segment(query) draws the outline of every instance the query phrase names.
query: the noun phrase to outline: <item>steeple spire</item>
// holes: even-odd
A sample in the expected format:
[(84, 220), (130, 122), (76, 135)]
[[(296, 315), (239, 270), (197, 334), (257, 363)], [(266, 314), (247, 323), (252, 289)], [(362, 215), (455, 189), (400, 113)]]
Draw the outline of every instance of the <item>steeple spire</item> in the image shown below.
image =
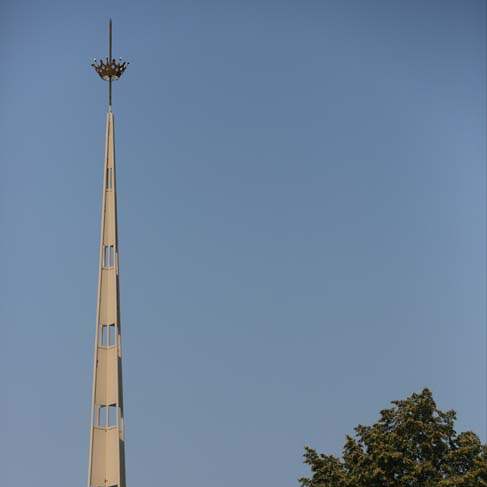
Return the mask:
[(111, 81), (119, 78), (125, 69), (126, 63), (120, 64), (111, 59), (111, 20), (110, 22), (109, 56), (106, 61), (94, 66), (101, 78), (109, 82), (109, 104), (106, 122), (105, 155), (104, 161), (101, 224), (95, 344), (93, 370), (92, 411), (90, 434), (89, 468), (88, 487), (126, 487), (125, 464), (124, 410), (123, 404), (121, 333), (119, 277), (119, 252), (118, 243), (114, 127), (114, 116), (111, 110)]

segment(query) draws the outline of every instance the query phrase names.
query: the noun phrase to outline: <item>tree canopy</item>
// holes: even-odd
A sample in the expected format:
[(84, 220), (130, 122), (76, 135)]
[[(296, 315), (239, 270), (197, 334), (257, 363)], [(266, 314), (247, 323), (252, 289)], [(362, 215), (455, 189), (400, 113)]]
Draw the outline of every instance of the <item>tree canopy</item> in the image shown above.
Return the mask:
[(311, 472), (310, 478), (300, 478), (301, 487), (487, 487), (487, 445), (481, 443), (478, 436), (472, 432), (457, 433), (454, 428), (456, 413), (452, 411), (441, 412), (438, 408), (429, 389), (424, 389), (420, 394), (416, 393), (404, 400), (392, 401), (393, 408), (381, 410), (379, 420), (371, 426), (357, 425), (354, 436), (347, 436), (341, 459), (333, 455), (320, 454), (310, 447), (305, 448), (304, 463), (310, 466)]

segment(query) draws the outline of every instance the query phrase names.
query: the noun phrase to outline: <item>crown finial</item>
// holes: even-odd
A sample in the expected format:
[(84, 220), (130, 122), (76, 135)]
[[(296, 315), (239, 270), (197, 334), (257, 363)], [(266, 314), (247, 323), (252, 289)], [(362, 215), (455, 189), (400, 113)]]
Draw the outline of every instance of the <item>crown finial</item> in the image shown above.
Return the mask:
[(123, 73), (127, 67), (129, 63), (127, 62), (121, 62), (121, 58), (119, 61), (112, 59), (110, 63), (109, 57), (104, 60), (99, 60), (98, 63), (94, 62), (91, 65), (102, 79), (106, 81), (114, 81), (120, 78)]
[(110, 110), (112, 103), (112, 81), (118, 80), (122, 75), (130, 62), (123, 62), (121, 58), (117, 60), (112, 57), (112, 21), (110, 18), (109, 25), (109, 56), (104, 59), (100, 59), (97, 64), (96, 57), (91, 65), (100, 77), (102, 79), (109, 82), (109, 104)]

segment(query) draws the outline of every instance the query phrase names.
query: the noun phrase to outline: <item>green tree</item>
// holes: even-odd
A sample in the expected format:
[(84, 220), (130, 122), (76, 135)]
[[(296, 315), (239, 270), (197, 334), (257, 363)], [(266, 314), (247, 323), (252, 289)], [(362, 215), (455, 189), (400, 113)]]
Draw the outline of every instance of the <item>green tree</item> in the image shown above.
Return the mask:
[(437, 407), (430, 390), (424, 389), (420, 394), (413, 394), (405, 400), (393, 401), (393, 407), (380, 411), (380, 419), (371, 426), (357, 426), (353, 437), (347, 436), (343, 451), (342, 458), (318, 453), (313, 448), (305, 447), (304, 463), (310, 466), (311, 478), (300, 478), (301, 487), (487, 487), (487, 445), (481, 443), (477, 435), (472, 432), (456, 433), (454, 426), (457, 414), (453, 411), (442, 412)]

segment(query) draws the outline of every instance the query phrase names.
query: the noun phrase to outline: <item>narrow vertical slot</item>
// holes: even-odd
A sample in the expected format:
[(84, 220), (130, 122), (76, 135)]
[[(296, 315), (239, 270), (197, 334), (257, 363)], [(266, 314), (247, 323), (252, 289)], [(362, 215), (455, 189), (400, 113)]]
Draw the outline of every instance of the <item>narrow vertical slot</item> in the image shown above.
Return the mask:
[(98, 411), (97, 425), (101, 427), (105, 427), (107, 425), (108, 419), (107, 415), (108, 413), (107, 406), (103, 405), (100, 405)]
[(115, 249), (114, 245), (105, 245), (103, 251), (103, 266), (107, 268), (115, 267), (114, 266), (115, 262)]
[(113, 404), (108, 406), (107, 427), (112, 427), (117, 426), (117, 414), (118, 410), (117, 405)]
[(108, 327), (109, 329), (108, 346), (114, 346), (116, 343), (116, 328), (115, 324), (112, 324)]
[(102, 325), (101, 328), (101, 338), (100, 342), (101, 346), (108, 346), (108, 328), (106, 325)]
[(104, 245), (103, 258), (103, 265), (104, 267), (108, 267), (109, 255), (109, 246)]
[(111, 190), (113, 187), (113, 168), (107, 168), (106, 173), (106, 189)]

